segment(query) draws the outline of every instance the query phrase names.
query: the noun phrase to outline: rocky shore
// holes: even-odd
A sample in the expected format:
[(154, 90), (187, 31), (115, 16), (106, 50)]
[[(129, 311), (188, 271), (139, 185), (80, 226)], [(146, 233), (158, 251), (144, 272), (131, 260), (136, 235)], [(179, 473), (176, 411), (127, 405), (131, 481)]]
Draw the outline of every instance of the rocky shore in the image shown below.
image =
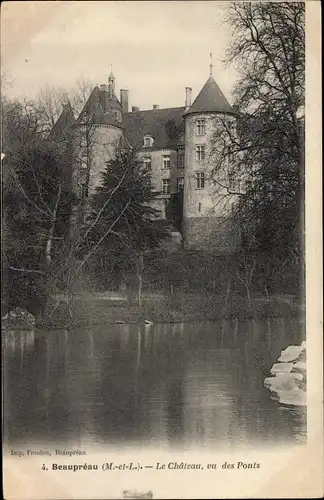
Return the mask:
[(298, 345), (292, 345), (283, 350), (277, 361), (270, 370), (271, 376), (265, 379), (264, 384), (270, 391), (271, 398), (277, 400), (280, 404), (288, 406), (306, 406), (307, 402), (306, 383), (307, 376), (306, 373), (306, 343), (305, 341)]

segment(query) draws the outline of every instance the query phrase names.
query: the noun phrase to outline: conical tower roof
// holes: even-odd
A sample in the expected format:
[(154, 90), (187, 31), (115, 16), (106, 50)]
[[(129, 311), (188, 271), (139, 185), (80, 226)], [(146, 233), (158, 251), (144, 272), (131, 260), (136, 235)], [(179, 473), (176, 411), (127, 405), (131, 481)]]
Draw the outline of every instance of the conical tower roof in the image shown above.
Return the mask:
[(52, 140), (58, 137), (62, 137), (70, 132), (70, 127), (74, 125), (76, 121), (73, 112), (72, 108), (69, 102), (63, 106), (63, 111), (54, 125), (48, 137), (49, 140)]
[(217, 84), (212, 75), (210, 75), (208, 79), (195, 100), (185, 115), (193, 113), (212, 112), (236, 114), (233, 109), (228, 102), (226, 98)]
[(85, 105), (76, 122), (79, 125), (86, 123), (113, 125), (121, 127), (121, 123), (117, 119), (114, 111), (122, 111), (121, 105), (115, 94), (110, 98), (107, 86), (101, 86), (100, 89), (97, 85), (90, 95)]

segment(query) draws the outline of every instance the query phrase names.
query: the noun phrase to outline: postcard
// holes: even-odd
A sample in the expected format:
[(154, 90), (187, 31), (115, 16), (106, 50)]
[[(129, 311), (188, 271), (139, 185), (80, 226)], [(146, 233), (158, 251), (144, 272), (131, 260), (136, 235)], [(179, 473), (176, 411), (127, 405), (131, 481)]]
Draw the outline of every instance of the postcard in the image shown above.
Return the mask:
[(304, 2), (252, 1), (49, 1), (3, 2), (1, 15), (1, 102), (2, 246), (2, 335), (4, 496), (7, 500), (253, 498), (311, 498), (323, 496), (323, 383), (321, 199), (321, 48), (320, 3), (312, 0)]

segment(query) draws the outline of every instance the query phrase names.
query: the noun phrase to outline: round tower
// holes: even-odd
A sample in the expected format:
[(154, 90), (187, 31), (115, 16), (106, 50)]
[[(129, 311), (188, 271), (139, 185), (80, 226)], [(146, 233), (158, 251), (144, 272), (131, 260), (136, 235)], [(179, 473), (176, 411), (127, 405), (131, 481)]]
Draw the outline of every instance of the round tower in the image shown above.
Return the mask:
[[(184, 115), (185, 125), (185, 159), (184, 182), (183, 217), (182, 231), (185, 247), (203, 247), (211, 244), (220, 246), (220, 241), (223, 237), (218, 230), (223, 214), (220, 200), (215, 199), (215, 188), (211, 179), (212, 167), (211, 154), (211, 144), (213, 135), (215, 131), (215, 127), (227, 120), (231, 121), (235, 120), (235, 113), (212, 76), (212, 65), (209, 77), (193, 104), (188, 103), (188, 95), (186, 99), (186, 107)], [(222, 118), (218, 124), (218, 117)]]
[(95, 189), (100, 183), (102, 179), (101, 174), (104, 170), (107, 162), (113, 158), (116, 150), (120, 145), (124, 135), (122, 106), (115, 94), (115, 79), (112, 72), (109, 77), (108, 84), (103, 84), (93, 90), (77, 121), (75, 129), (75, 143), (79, 152), (79, 165), (78, 174), (80, 178), (78, 184), (84, 185), (88, 196), (93, 193)]
[(120, 145), (124, 134), (122, 115), (122, 106), (115, 94), (115, 80), (111, 72), (108, 85), (100, 85), (98, 96), (98, 113), (95, 120), (92, 163), (92, 174), (90, 177), (89, 188), (91, 192), (102, 180), (101, 174), (105, 169), (106, 163), (114, 157), (116, 150)]

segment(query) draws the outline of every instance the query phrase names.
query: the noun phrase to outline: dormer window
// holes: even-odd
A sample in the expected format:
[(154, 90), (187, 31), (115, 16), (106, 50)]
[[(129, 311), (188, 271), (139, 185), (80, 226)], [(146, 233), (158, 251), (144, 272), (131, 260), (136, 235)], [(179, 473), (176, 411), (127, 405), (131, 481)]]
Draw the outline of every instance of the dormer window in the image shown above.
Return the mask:
[(144, 138), (144, 142), (143, 146), (147, 148), (152, 147), (154, 142), (154, 138), (152, 136), (146, 135)]

